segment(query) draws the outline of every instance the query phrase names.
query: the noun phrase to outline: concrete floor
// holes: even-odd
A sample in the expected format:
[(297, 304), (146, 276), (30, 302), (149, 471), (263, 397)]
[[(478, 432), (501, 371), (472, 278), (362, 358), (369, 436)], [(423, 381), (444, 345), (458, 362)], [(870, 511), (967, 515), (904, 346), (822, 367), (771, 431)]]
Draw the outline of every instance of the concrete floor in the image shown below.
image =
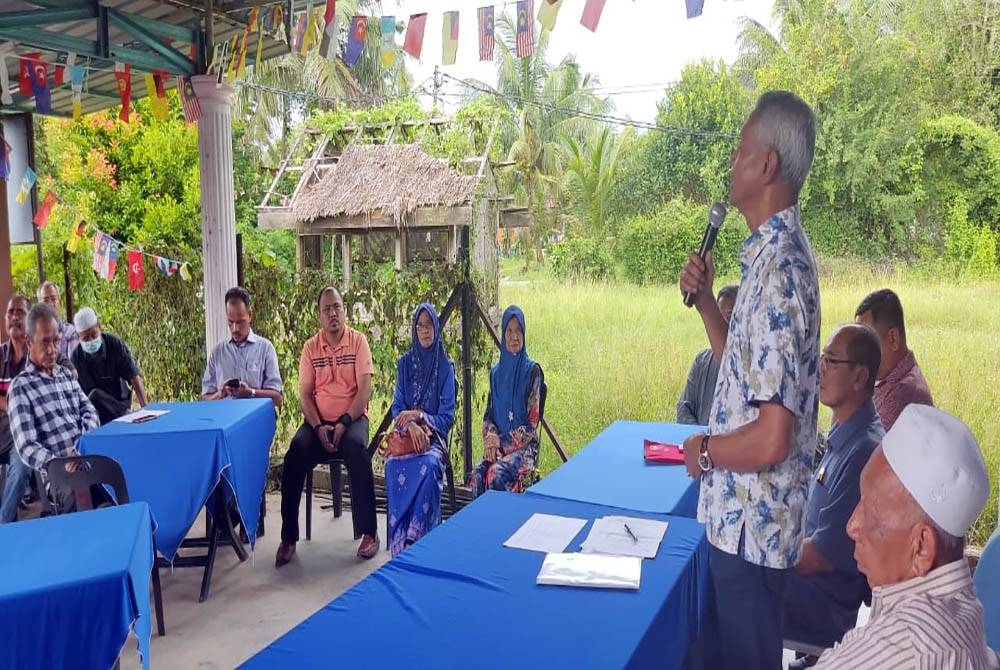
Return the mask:
[[(382, 546), (378, 556), (368, 561), (358, 560), (349, 509), (340, 519), (334, 519), (332, 511), (319, 509), (323, 501), (314, 497), (312, 541), (299, 541), (293, 561), (277, 571), (273, 565), (280, 532), (279, 494), (267, 494), (267, 534), (257, 543), (253, 556), (241, 564), (231, 549), (220, 550), (215, 565), (210, 596), (203, 604), (198, 602), (202, 568), (161, 570), (166, 636), (157, 637), (154, 617), (150, 659), (152, 669), (228, 669), (236, 667), (358, 582), (390, 558), (385, 546), (385, 517), (380, 515), (379, 524)], [(130, 638), (122, 654), (121, 667), (125, 670), (139, 668), (134, 638)], [(299, 523), (304, 537), (304, 499)], [(192, 527), (203, 532), (205, 522), (200, 519)]]

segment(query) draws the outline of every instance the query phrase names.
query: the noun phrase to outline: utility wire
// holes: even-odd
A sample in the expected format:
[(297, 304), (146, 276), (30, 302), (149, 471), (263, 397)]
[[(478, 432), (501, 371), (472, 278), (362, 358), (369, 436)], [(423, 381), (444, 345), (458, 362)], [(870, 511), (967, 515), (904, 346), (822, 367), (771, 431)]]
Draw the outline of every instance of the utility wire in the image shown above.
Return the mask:
[(610, 124), (660, 132), (667, 134), (679, 134), (697, 137), (725, 139), (738, 139), (738, 135), (734, 133), (725, 133), (717, 131), (708, 131), (691, 128), (668, 126), (663, 126), (653, 123), (637, 121), (622, 117), (563, 107), (540, 101), (526, 99), (520, 96), (502, 93), (492, 88), (459, 79), (444, 72), (444, 77), (468, 88), (521, 106), (528, 105), (536, 106), (544, 111), (564, 114), (571, 117), (582, 118), (604, 122)]

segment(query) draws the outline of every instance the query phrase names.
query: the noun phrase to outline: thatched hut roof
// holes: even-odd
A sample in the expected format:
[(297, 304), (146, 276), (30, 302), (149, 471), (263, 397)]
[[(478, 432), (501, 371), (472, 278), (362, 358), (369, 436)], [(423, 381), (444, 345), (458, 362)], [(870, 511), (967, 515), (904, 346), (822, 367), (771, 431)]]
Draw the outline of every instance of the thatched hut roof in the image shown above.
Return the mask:
[(419, 146), (408, 144), (350, 144), (344, 150), (336, 164), (328, 170), (319, 183), (303, 191), (292, 204), (292, 213), (296, 220), (308, 222), (327, 217), (354, 216), (379, 212), (399, 222), (418, 207), (449, 206), (463, 205), (472, 199), (477, 183), (477, 177), (463, 175), (451, 169), (445, 160), (434, 158), (423, 152)]

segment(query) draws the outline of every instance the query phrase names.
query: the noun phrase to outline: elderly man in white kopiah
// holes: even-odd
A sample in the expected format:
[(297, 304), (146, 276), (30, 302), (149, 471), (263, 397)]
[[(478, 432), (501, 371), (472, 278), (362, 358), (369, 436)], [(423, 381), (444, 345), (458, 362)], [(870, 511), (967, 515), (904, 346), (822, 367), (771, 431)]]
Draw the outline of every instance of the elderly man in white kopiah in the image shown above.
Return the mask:
[(872, 589), (872, 612), (868, 625), (847, 632), (840, 643), (821, 657), (816, 669), (979, 670), (999, 668), (997, 655), (986, 647), (983, 609), (972, 584), (969, 566), (964, 556), (965, 535), (984, 508), (989, 494), (989, 482), (982, 454), (971, 432), (961, 421), (934, 407), (913, 404), (907, 405), (861, 474), (861, 499), (846, 528), (855, 545), (855, 556)]

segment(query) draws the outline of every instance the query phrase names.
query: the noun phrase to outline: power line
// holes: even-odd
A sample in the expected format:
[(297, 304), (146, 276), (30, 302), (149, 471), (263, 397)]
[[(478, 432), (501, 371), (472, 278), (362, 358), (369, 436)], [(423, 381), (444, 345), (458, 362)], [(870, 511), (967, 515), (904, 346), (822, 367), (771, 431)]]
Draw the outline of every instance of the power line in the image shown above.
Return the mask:
[(502, 93), (494, 89), (457, 78), (444, 72), (443, 76), (468, 88), (515, 104), (536, 106), (544, 111), (564, 114), (571, 117), (590, 119), (616, 125), (661, 132), (668, 134), (681, 134), (697, 137), (724, 139), (738, 139), (738, 134), (681, 127), (663, 126), (653, 123), (643, 122), (616, 116), (563, 107), (540, 101), (526, 99), (520, 96)]

